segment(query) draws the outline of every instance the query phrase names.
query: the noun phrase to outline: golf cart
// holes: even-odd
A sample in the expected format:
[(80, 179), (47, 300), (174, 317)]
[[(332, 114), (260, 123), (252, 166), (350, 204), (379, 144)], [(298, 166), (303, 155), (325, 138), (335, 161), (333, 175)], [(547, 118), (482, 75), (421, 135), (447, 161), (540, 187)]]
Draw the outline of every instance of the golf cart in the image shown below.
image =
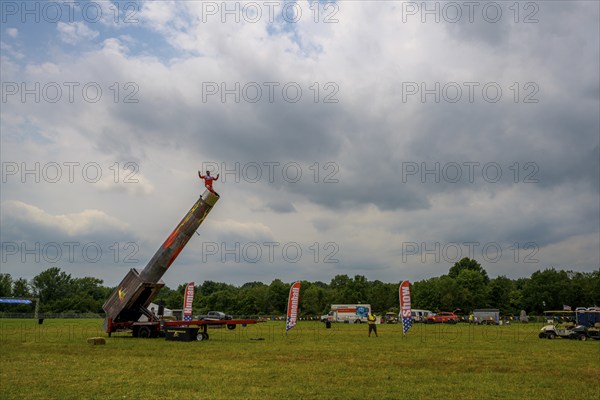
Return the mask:
[(570, 311), (546, 311), (545, 314), (547, 325), (541, 328), (538, 336), (541, 338), (553, 339), (557, 337), (572, 339), (576, 339), (584, 341), (590, 339), (600, 340), (600, 333), (597, 329), (587, 327), (583, 325), (576, 325), (574, 315), (574, 313)]
[(582, 325), (578, 325), (574, 327), (564, 328), (560, 328), (556, 325), (547, 325), (542, 328), (539, 334), (539, 338), (543, 338), (552, 339), (559, 337), (570, 339), (576, 339), (584, 341), (589, 339), (600, 340), (600, 333), (597, 329), (591, 328), (586, 327)]

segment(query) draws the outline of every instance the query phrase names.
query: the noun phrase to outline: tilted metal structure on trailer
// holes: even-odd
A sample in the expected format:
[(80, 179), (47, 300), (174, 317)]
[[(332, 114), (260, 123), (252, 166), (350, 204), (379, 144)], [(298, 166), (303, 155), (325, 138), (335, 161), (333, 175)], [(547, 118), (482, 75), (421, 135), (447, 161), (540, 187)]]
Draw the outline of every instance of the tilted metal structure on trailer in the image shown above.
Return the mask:
[[(169, 332), (182, 333), (174, 336), (195, 336), (199, 341), (208, 339), (207, 326), (212, 325), (226, 325), (229, 329), (233, 329), (239, 324), (254, 324), (257, 320), (197, 321), (159, 321), (147, 308), (160, 291), (165, 285), (161, 279), (210, 212), (220, 197), (207, 189), (195, 203), (157, 251), (144, 269), (140, 272), (134, 268), (130, 270), (108, 299), (103, 306), (106, 316), (103, 326), (104, 330), (110, 335), (114, 332), (126, 330), (131, 330), (134, 337), (153, 337), (164, 334), (169, 338)], [(147, 321), (139, 321), (142, 315), (146, 316)]]

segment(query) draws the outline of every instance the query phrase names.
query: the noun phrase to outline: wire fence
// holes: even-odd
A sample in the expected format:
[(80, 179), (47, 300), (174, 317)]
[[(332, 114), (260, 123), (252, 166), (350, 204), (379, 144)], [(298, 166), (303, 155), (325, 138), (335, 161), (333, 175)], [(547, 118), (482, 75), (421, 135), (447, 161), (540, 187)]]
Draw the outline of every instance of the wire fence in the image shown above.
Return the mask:
[[(101, 313), (38, 313), (37, 317), (34, 313), (14, 313), (0, 312), (0, 318), (9, 319), (88, 319), (105, 319), (105, 314)], [(251, 316), (233, 316), (237, 319), (256, 319), (266, 321), (274, 321), (285, 320), (285, 316), (261, 316), (253, 315)], [(546, 322), (547, 318), (543, 316), (528, 316), (528, 322), (533, 323), (537, 323)], [(320, 321), (319, 317), (309, 317), (305, 318), (301, 318), (301, 320), (316, 321)], [(516, 318), (509, 321), (512, 323), (522, 323)], [(467, 322), (466, 320), (460, 322)]]
[(37, 316), (33, 313), (8, 313), (2, 312), (0, 314), (0, 318), (13, 319), (76, 319), (101, 319), (105, 318), (105, 314), (91, 313), (38, 313)]

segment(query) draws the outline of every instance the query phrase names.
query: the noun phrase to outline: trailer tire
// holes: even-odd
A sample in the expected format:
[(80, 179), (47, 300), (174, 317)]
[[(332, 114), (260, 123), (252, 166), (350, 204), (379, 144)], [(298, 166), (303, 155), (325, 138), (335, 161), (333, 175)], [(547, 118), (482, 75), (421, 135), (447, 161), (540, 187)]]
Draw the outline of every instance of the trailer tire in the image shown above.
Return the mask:
[(138, 331), (138, 337), (141, 338), (150, 338), (153, 336), (150, 328), (146, 326), (141, 326)]
[(236, 324), (227, 324), (227, 329), (230, 330), (235, 330), (236, 328)]
[(203, 341), (207, 339), (208, 338), (204, 336), (207, 335), (203, 332), (198, 332), (196, 338), (197, 341)]

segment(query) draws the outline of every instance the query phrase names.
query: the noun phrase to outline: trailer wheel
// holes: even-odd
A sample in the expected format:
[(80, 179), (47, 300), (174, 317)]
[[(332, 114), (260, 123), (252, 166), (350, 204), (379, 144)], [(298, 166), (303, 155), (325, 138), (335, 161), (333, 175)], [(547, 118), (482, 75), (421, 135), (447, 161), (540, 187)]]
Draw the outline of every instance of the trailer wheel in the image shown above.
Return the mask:
[(227, 324), (227, 328), (228, 330), (232, 330), (236, 329), (236, 324)]
[(205, 340), (204, 334), (205, 336), (204, 332), (198, 332), (196, 337), (197, 341), (201, 341)]
[(150, 328), (146, 326), (143, 326), (139, 328), (138, 333), (138, 337), (143, 338), (151, 338), (152, 336), (152, 332)]

